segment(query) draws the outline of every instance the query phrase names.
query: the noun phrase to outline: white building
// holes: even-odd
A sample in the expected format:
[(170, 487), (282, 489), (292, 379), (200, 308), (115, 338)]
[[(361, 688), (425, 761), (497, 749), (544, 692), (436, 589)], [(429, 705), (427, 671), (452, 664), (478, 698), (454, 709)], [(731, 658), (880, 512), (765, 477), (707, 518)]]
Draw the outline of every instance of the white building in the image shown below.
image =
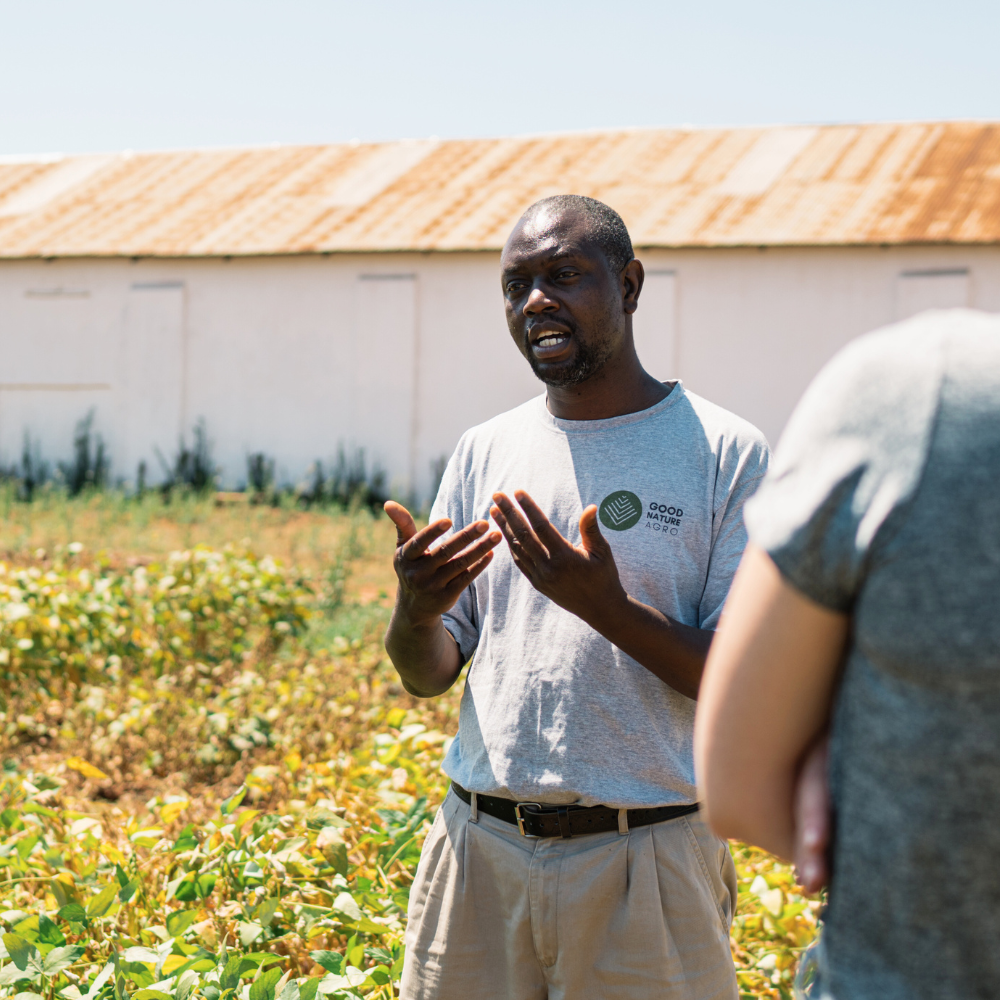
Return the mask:
[(226, 484), (244, 481), (248, 453), (273, 455), (281, 480), (295, 481), (313, 461), (359, 446), (390, 472), (397, 490), (428, 493), (434, 461), (452, 450), (462, 430), (541, 391), (506, 331), (498, 275), (499, 248), (522, 209), (541, 196), (561, 192), (588, 193), (622, 213), (648, 276), (635, 322), (641, 359), (657, 377), (681, 377), (690, 388), (750, 419), (774, 441), (808, 380), (851, 337), (927, 307), (965, 305), (1000, 312), (1000, 126), (980, 122), (714, 130), (645, 130), (522, 138), (7, 159), (0, 160), (0, 466), (18, 461), (26, 431), (50, 460), (68, 457), (75, 424), (90, 411), (111, 455), (114, 475), (131, 482), (144, 459), (154, 480), (161, 470), (156, 448), (168, 461), (203, 419)]

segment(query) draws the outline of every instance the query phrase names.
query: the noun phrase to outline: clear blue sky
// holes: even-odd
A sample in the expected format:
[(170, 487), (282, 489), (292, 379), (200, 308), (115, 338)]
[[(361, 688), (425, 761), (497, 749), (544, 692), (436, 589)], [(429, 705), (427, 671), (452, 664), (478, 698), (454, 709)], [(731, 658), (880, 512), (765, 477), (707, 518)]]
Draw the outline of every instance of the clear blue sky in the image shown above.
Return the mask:
[(1000, 117), (1000, 0), (651, 0), (591, 2), (391, 0), (0, 0), (0, 154), (382, 139), (420, 136), (463, 137), (611, 127)]

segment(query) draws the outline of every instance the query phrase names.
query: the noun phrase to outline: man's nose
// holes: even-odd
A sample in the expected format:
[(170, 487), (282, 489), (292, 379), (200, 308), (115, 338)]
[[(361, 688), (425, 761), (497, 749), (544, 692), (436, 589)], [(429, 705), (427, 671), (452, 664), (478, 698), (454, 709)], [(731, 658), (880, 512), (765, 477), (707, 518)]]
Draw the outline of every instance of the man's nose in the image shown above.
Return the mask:
[(559, 305), (545, 294), (542, 289), (535, 287), (532, 290), (527, 299), (523, 308), (523, 313), (527, 316), (533, 316), (548, 311), (558, 311)]

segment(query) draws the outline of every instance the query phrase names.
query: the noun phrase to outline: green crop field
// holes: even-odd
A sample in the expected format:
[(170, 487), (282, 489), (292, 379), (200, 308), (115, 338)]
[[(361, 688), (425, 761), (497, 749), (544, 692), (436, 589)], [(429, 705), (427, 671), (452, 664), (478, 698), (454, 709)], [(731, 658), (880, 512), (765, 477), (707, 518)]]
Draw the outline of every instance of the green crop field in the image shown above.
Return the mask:
[[(147, 496), (140, 501), (102, 492), (69, 500), (53, 492), (20, 504), (9, 489), (0, 493), (0, 917), (0, 998), (81, 1000), (311, 1000), (315, 997), (397, 997), (408, 893), (425, 831), (448, 786), (439, 764), (457, 725), (461, 683), (443, 698), (421, 702), (403, 693), (380, 643), (393, 591), (391, 525), (365, 510), (302, 510), (292, 506), (215, 505), (211, 498)], [(814, 936), (818, 903), (798, 894), (790, 870), (759, 851), (733, 844), (741, 886), (732, 944), (744, 997), (789, 997), (796, 954)]]

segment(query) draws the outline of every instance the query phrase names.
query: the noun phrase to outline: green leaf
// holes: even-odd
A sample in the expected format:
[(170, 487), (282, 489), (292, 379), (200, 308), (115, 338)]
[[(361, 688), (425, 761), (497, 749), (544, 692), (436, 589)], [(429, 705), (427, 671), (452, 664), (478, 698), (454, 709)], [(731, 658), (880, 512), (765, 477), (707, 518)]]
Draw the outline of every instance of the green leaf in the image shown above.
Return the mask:
[(22, 813), (27, 814), (36, 814), (45, 816), (50, 818), (54, 818), (58, 815), (56, 811), (33, 802), (28, 801), (22, 807)]
[(173, 1000), (169, 994), (153, 989), (145, 988), (139, 990), (132, 995), (131, 1000)]
[(21, 971), (26, 970), (33, 953), (37, 954), (37, 949), (18, 934), (10, 933), (4, 933), (2, 938), (7, 951), (17, 968)]
[(356, 922), (361, 920), (363, 915), (357, 903), (351, 894), (345, 891), (340, 893), (335, 899), (333, 905), (333, 909), (342, 913), (352, 921)]
[(275, 987), (282, 974), (280, 968), (272, 968), (262, 974), (250, 984), (249, 1000), (274, 1000), (275, 994)]
[(243, 955), (245, 965), (241, 966), (241, 975), (245, 975), (246, 971), (250, 969), (255, 969), (259, 966), (267, 968), (277, 963), (284, 961), (284, 957), (264, 952), (254, 952)]
[(374, 968), (367, 970), (369, 976), (377, 985), (382, 986), (388, 984), (391, 980), (390, 971), (388, 967), (384, 965), (379, 965)]
[(219, 980), (219, 986), (223, 991), (237, 988), (240, 983), (240, 968), (242, 960), (242, 956), (238, 954), (233, 954), (229, 958), (224, 968)]
[(0, 822), (9, 830), (19, 818), (19, 812), (13, 808), (10, 807), (0, 812)]
[(263, 928), (259, 923), (238, 921), (237, 926), (241, 944), (246, 948), (257, 939), (263, 932)]
[(340, 974), (344, 963), (344, 957), (340, 953), (326, 950), (317, 950), (310, 953), (312, 960), (328, 971), (338, 975)]
[(259, 906), (255, 914), (255, 921), (265, 927), (269, 926), (273, 921), (276, 912), (280, 902), (277, 897), (271, 897), (264, 900)]
[[(159, 960), (159, 955), (154, 949), (142, 946), (132, 946), (124, 949), (123, 956), (125, 962), (132, 966), (142, 963), (155, 965)], [(125, 971), (132, 971), (131, 968)]]
[(42, 973), (47, 976), (53, 976), (74, 964), (86, 951), (85, 946), (66, 946), (54, 948), (44, 957), (42, 964)]
[(120, 864), (116, 863), (115, 867), (116, 871), (116, 877), (121, 888), (127, 886), (130, 880), (129, 877)]
[(231, 815), (240, 805), (248, 790), (248, 786), (244, 784), (238, 788), (236, 792), (222, 803), (220, 810), (223, 816)]
[(212, 892), (218, 879), (218, 874), (213, 871), (198, 876), (196, 882), (198, 898), (202, 899), (207, 898)]
[(68, 904), (77, 901), (77, 894), (75, 888), (58, 878), (53, 878), (50, 883), (50, 887), (57, 902), (60, 907), (66, 906)]
[(119, 890), (118, 896), (120, 903), (127, 903), (135, 896), (140, 886), (139, 880), (133, 880)]
[(26, 860), (40, 839), (38, 835), (30, 835), (19, 840), (16, 847), (16, 852), (22, 860)]
[(112, 962), (108, 962), (90, 985), (89, 989), (86, 996), (91, 997), (96, 997), (104, 987), (108, 980), (114, 972), (114, 966)]
[(298, 985), (294, 979), (290, 979), (283, 987), (278, 997), (278, 1000), (300, 1000), (300, 993)]
[(299, 1000), (315, 1000), (318, 985), (320, 981), (320, 977), (315, 977), (308, 979), (299, 986)]
[(111, 883), (103, 888), (98, 894), (90, 898), (86, 905), (86, 912), (89, 917), (96, 918), (105, 915), (114, 903), (119, 890), (117, 883)]
[(54, 922), (47, 916), (43, 914), (39, 916), (38, 927), (38, 942), (44, 944), (56, 946), (60, 946), (66, 943), (65, 937)]
[(194, 910), (178, 910), (167, 915), (166, 920), (166, 927), (168, 934), (172, 937), (176, 937), (182, 934), (195, 922), (197, 914)]
[(176, 853), (196, 849), (199, 843), (194, 833), (194, 828), (193, 824), (187, 824), (182, 830), (173, 846), (172, 851)]
[(39, 936), (39, 916), (35, 913), (20, 920), (13, 925), (12, 931), (31, 944), (37, 944)]
[(57, 915), (61, 919), (70, 922), (74, 922), (86, 924), (88, 920), (87, 914), (83, 906), (75, 902), (70, 902), (60, 908)]

